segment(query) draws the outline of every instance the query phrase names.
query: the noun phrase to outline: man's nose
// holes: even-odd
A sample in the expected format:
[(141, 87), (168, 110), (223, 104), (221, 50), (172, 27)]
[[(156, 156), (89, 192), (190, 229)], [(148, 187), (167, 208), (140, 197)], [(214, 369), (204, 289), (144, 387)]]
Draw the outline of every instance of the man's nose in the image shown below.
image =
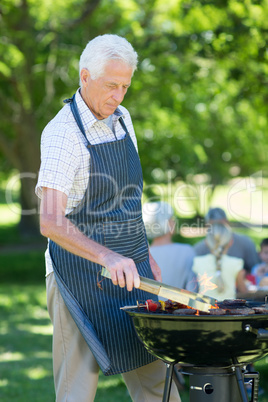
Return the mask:
[(112, 97), (113, 97), (114, 100), (116, 100), (116, 102), (120, 104), (123, 100), (125, 95), (125, 91), (124, 88), (117, 88), (114, 92)]

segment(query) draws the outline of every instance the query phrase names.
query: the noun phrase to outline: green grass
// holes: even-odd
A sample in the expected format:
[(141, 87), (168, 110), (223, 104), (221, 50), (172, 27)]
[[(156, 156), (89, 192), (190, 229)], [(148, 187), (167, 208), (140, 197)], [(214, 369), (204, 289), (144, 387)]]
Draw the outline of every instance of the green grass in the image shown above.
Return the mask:
[[(46, 308), (46, 297), (44, 284), (27, 285), (13, 284), (0, 284), (0, 317), (1, 321), (0, 340), (0, 398), (1, 402), (17, 401), (22, 402), (34, 401), (39, 402), (49, 402), (55, 400), (52, 370), (52, 356), (51, 352), (52, 338), (52, 326)], [(121, 376), (113, 376), (106, 379), (101, 373), (97, 395), (95, 400), (99, 402), (103, 401), (130, 401), (127, 391)]]
[(267, 356), (262, 359), (254, 363), (254, 370), (255, 370), (260, 373), (260, 385), (263, 389), (264, 390), (264, 394), (263, 395), (259, 397), (259, 401), (262, 402), (268, 402), (268, 356)]
[(7, 402), (11, 400), (25, 402), (30, 400), (35, 401), (53, 401), (54, 396), (53, 385), (51, 359), (51, 339), (52, 329), (45, 305), (45, 292), (44, 285), (26, 285), (1, 283), (0, 290), (0, 314), (1, 320), (0, 343), (0, 400)]
[[(33, 401), (38, 402), (50, 402), (55, 401), (52, 368), (52, 356), (51, 352), (52, 340), (52, 326), (46, 308), (46, 296), (44, 284), (27, 285), (3, 283), (0, 286), (0, 318), (1, 322), (0, 337), (0, 402), (8, 402), (12, 401), (21, 402)], [(101, 372), (95, 402), (127, 402), (131, 401), (124, 383), (120, 375), (105, 377)], [(184, 398), (188, 396), (188, 392), (184, 392)], [(186, 402), (187, 398), (182, 400)]]

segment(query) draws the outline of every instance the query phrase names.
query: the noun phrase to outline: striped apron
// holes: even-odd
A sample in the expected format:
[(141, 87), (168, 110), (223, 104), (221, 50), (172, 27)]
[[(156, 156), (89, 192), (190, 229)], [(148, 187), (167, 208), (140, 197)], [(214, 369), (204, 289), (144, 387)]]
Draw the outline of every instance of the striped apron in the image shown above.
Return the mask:
[[(123, 139), (91, 146), (87, 139), (87, 148), (90, 153), (90, 175), (87, 189), (82, 201), (67, 217), (75, 225), (89, 238), (122, 255), (134, 259), (139, 275), (153, 278), (149, 262), (148, 245), (141, 213), (141, 198), (143, 185), (142, 172), (139, 157), (121, 116), (120, 122), (126, 133)], [(106, 279), (101, 282), (102, 290), (97, 286), (98, 276), (101, 266), (73, 254), (62, 248), (51, 240), (49, 248), (57, 284), (66, 305), (84, 338), (95, 357), (101, 369), (105, 375), (116, 374), (132, 370), (156, 360), (147, 352), (136, 336), (134, 327), (129, 316), (119, 308), (126, 305), (135, 305), (137, 300), (156, 299), (152, 294), (136, 289), (130, 292), (125, 288), (113, 285), (111, 280)], [(75, 120), (86, 139), (86, 134), (73, 96), (69, 101)]]

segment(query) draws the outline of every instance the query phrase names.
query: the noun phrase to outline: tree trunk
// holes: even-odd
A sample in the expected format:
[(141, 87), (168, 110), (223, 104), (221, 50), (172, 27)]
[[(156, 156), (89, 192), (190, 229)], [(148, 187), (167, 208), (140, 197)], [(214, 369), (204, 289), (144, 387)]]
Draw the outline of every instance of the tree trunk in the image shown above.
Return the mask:
[(40, 134), (36, 128), (35, 119), (34, 115), (29, 113), (29, 114), (24, 113), (21, 117), (21, 121), (19, 125), (16, 126), (17, 134), (17, 140), (15, 146), (15, 152), (17, 159), (17, 167), (20, 173), (19, 176), (21, 186), (20, 193), (21, 213), (21, 217), (19, 225), (20, 232), (24, 236), (40, 235), (39, 226), (38, 201), (37, 197), (35, 194), (35, 186), (37, 181), (40, 162), (40, 148), (39, 144)]
[(41, 237), (39, 227), (38, 201), (36, 196), (34, 192), (35, 188), (36, 180), (34, 180), (30, 177), (24, 177), (21, 181), (20, 199), (21, 209), (21, 215), (19, 225), (19, 230), (22, 236), (26, 237), (39, 236)]

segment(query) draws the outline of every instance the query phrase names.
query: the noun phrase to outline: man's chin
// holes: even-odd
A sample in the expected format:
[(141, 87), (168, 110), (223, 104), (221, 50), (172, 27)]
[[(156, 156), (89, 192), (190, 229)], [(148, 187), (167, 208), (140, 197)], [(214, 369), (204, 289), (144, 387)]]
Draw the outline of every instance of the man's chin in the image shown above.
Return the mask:
[(105, 109), (104, 113), (107, 113), (108, 116), (107, 117), (114, 113), (117, 108), (117, 106), (113, 106), (107, 105), (106, 110)]
[(109, 105), (105, 108), (106, 109), (102, 111), (100, 115), (99, 113), (99, 117), (96, 117), (100, 120), (105, 119), (112, 115), (115, 111), (117, 108), (118, 107), (110, 106)]

